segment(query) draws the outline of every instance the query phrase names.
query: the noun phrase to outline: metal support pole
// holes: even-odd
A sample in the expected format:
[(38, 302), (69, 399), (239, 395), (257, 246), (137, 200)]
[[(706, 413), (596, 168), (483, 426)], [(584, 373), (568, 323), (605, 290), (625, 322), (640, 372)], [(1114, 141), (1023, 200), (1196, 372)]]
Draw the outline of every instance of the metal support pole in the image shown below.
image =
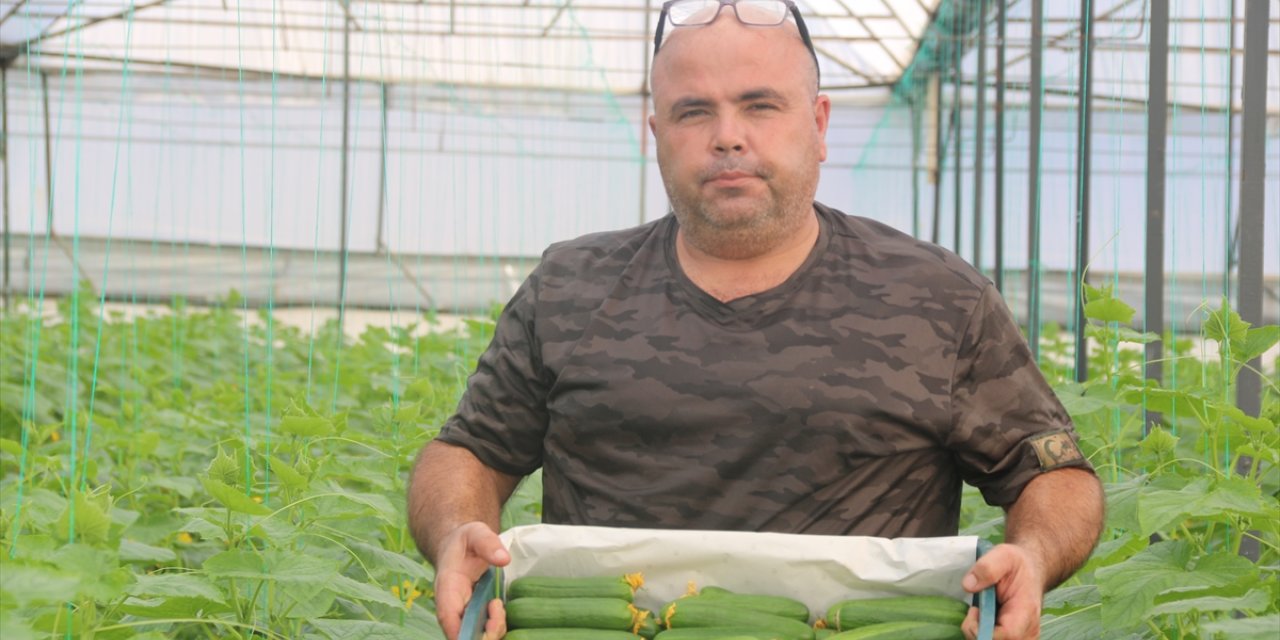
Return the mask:
[(920, 137), (921, 115), (919, 101), (921, 93), (917, 91), (910, 101), (911, 125), (912, 171), (911, 177), (912, 191), (912, 237), (920, 238), (920, 194), (919, 173)]
[(1043, 0), (1031, 0), (1032, 26), (1031, 47), (1031, 77), (1029, 151), (1029, 188), (1028, 263), (1027, 267), (1028, 291), (1028, 309), (1027, 320), (1028, 342), (1034, 358), (1038, 361), (1040, 352), (1040, 282), (1039, 278), (1040, 258), (1040, 163), (1042, 136), (1043, 74)]
[(976, 95), (974, 168), (973, 225), (974, 230), (973, 247), (973, 265), (981, 271), (983, 256), (983, 194), (985, 141), (986, 81), (987, 66), (986, 62), (987, 48), (986, 18), (987, 8), (987, 0), (978, 0), (978, 27), (979, 37), (977, 49), (978, 57), (977, 77), (974, 84)]
[(1090, 215), (1091, 132), (1093, 75), (1092, 71), (1093, 61), (1092, 51), (1093, 37), (1094, 6), (1092, 0), (1081, 0), (1080, 59), (1081, 74), (1079, 83), (1078, 112), (1078, 127), (1080, 138), (1077, 169), (1078, 191), (1076, 218), (1076, 248), (1075, 273), (1078, 280), (1075, 287), (1075, 310), (1074, 333), (1075, 357), (1075, 378), (1078, 383), (1088, 379), (1088, 339), (1085, 332), (1086, 325), (1084, 289), (1089, 247)]
[[(1226, 109), (1227, 119), (1225, 136), (1226, 146), (1225, 153), (1226, 163), (1225, 214), (1224, 243), (1226, 254), (1223, 266), (1223, 298), (1229, 300), (1231, 295), (1231, 273), (1235, 266), (1235, 243), (1232, 236), (1234, 212), (1232, 193), (1234, 184), (1234, 155), (1233, 151), (1235, 110), (1234, 109), (1234, 99), (1235, 55), (1231, 54), (1227, 56), (1227, 92)], [(1235, 29), (1236, 1), (1232, 0), (1228, 3), (1230, 14), (1227, 20), (1228, 38), (1228, 51), (1235, 51)]]
[(963, 43), (963, 25), (961, 16), (953, 15), (953, 105), (952, 109), (954, 140), (954, 181), (953, 242), (952, 249), (958, 256), (961, 252), (962, 233), (962, 171), (963, 167), (962, 122), (962, 71), (961, 66), (964, 48)]
[(44, 130), (46, 201), (47, 212), (46, 231), (50, 238), (56, 236), (53, 223), (54, 209), (54, 200), (52, 164), (51, 125), (49, 102), (48, 77), (46, 73), (41, 72)]
[[(1266, 186), (1266, 129), (1269, 4), (1266, 0), (1253, 0), (1245, 3), (1244, 52), (1240, 168), (1241, 173), (1239, 203), (1239, 290), (1237, 308), (1242, 320), (1257, 326), (1262, 325), (1264, 224)], [(1254, 359), (1240, 373), (1237, 386), (1237, 403), (1240, 409), (1251, 416), (1259, 416), (1261, 401), (1261, 359)]]
[[(1169, 5), (1163, 1), (1151, 4), (1148, 107), (1146, 257), (1145, 264), (1146, 282), (1144, 317), (1145, 329), (1164, 335), (1164, 291), (1166, 159), (1168, 103), (1168, 79)], [(1145, 344), (1145, 377), (1157, 381), (1162, 381), (1163, 340)], [(1149, 431), (1150, 425), (1161, 420), (1160, 413), (1147, 410), (1144, 417), (1144, 434)]]
[(380, 128), (380, 161), (376, 235), (375, 247), (377, 251), (381, 252), (386, 249), (384, 233), (385, 205), (387, 185), (387, 174), (388, 126), (387, 118), (388, 108), (388, 85), (383, 82), (380, 86), (380, 109), (381, 113)]
[(942, 102), (941, 93), (942, 89), (941, 70), (934, 73), (931, 83), (933, 88), (931, 105), (933, 110), (934, 120), (934, 150), (932, 175), (934, 184), (931, 241), (935, 245), (940, 243), (941, 194), (942, 190), (943, 163), (945, 157), (942, 127)]
[(348, 196), (349, 160), (350, 80), (350, 17), (343, 18), (343, 109), (340, 187), (340, 242), (338, 296), (338, 335), (340, 341), (344, 335), (348, 237)]
[[(1238, 230), (1239, 234), (1239, 290), (1237, 308), (1242, 320), (1259, 327), (1262, 322), (1266, 179), (1266, 123), (1270, 4), (1267, 0), (1253, 0), (1245, 3), (1244, 60), (1242, 84), (1241, 171)], [(1237, 382), (1237, 405), (1246, 415), (1258, 417), (1261, 409), (1261, 357), (1249, 361), (1241, 370)], [(1256, 563), (1260, 556), (1259, 536), (1255, 534), (1242, 537), (1239, 554)], [(1238, 460), (1237, 473), (1247, 473), (1253, 462), (1249, 456), (1243, 456)]]
[[(648, 140), (649, 134), (649, 105), (651, 98), (649, 84), (651, 48), (647, 39), (641, 41), (643, 65), (643, 71), (640, 90), (642, 109), (639, 134), (640, 138), (640, 161), (638, 205), (638, 224), (643, 224), (646, 218), (647, 208)], [(651, 23), (652, 15), (652, 0), (645, 0), (645, 34), (651, 34), (653, 30)]]
[(1007, 21), (1006, 0), (998, 0), (998, 12), (996, 90), (994, 198), (994, 282), (998, 291), (1004, 292), (1004, 128), (1006, 43)]
[(11, 241), (10, 218), (10, 199), (9, 195), (11, 177), (8, 144), (9, 140), (8, 119), (7, 84), (7, 62), (0, 64), (0, 162), (4, 163), (3, 190), (3, 289), (6, 310), (11, 309), (12, 297), (10, 281), (10, 259)]

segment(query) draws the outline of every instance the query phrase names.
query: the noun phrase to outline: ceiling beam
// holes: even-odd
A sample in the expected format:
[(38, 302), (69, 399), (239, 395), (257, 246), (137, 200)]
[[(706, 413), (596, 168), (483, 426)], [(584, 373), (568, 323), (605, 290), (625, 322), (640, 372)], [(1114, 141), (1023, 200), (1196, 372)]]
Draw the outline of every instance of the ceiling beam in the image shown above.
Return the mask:
[[(47, 32), (48, 27), (56, 24), (56, 20), (50, 23), (42, 33), (35, 37), (22, 42), (18, 46), (24, 49), (39, 41), (69, 34), (103, 22), (116, 20), (128, 16), (135, 16), (140, 12), (166, 4), (171, 0), (152, 0), (151, 2), (141, 5), (134, 6), (119, 12), (89, 19), (79, 24), (67, 27), (61, 30), (53, 32)], [(60, 19), (67, 20), (69, 14), (64, 13)], [(78, 5), (72, 3), (67, 6), (73, 8)]]

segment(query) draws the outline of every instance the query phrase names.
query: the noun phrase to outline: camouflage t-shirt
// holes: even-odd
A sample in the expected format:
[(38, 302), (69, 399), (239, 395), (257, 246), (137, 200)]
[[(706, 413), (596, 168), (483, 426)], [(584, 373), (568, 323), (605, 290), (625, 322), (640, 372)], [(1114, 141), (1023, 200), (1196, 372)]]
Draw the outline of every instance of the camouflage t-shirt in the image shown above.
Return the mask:
[(519, 477), (543, 467), (545, 522), (605, 526), (773, 531), (894, 537), (953, 535), (957, 532), (962, 479), (978, 487), (990, 504), (1009, 505), (1036, 474), (1064, 465), (1088, 466), (1077, 450), (1071, 420), (1048, 386), (993, 284), (952, 253), (879, 224), (816, 204), (820, 236), (808, 259), (786, 282), (762, 293), (722, 303), (695, 286), (678, 265), (674, 241), (678, 224), (672, 215), (633, 229), (596, 234), (552, 246), (508, 305), (457, 409), (438, 439), (465, 447), (490, 467)]

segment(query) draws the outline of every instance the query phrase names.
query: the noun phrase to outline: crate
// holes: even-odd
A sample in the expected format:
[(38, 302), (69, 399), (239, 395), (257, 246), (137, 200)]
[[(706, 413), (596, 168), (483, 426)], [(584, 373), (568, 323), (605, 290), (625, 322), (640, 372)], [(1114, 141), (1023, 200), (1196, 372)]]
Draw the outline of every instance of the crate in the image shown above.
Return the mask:
[[(969, 597), (961, 591), (957, 594), (959, 578), (991, 545), (974, 537), (894, 539), (738, 532), (623, 529), (553, 525), (535, 525), (504, 531), (503, 540), (513, 556), (507, 571), (491, 567), (477, 583), (463, 617), (460, 640), (481, 640), (487, 617), (487, 602), (495, 597), (505, 599), (505, 586), (520, 575), (618, 575), (634, 571), (645, 572), (646, 585), (637, 595), (637, 604), (651, 609), (682, 594), (689, 580), (701, 586), (712, 584), (744, 592), (786, 595), (802, 600), (815, 612), (825, 611), (830, 604), (846, 598), (928, 594)], [(980, 610), (979, 640), (991, 640), (997, 608), (994, 587), (971, 597)]]

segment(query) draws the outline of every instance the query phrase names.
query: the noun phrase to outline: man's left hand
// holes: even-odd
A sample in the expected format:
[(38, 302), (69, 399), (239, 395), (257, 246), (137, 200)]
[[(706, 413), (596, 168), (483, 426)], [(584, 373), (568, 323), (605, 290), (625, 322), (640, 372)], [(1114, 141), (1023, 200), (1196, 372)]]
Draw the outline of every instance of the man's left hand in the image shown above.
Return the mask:
[[(962, 580), (962, 588), (971, 593), (976, 593), (994, 584), (999, 607), (993, 640), (1034, 640), (1039, 637), (1041, 609), (1045, 582), (1042, 569), (1032, 552), (1015, 544), (999, 544), (980, 558)], [(978, 608), (971, 608), (962, 628), (967, 640), (976, 640), (978, 628)]]

